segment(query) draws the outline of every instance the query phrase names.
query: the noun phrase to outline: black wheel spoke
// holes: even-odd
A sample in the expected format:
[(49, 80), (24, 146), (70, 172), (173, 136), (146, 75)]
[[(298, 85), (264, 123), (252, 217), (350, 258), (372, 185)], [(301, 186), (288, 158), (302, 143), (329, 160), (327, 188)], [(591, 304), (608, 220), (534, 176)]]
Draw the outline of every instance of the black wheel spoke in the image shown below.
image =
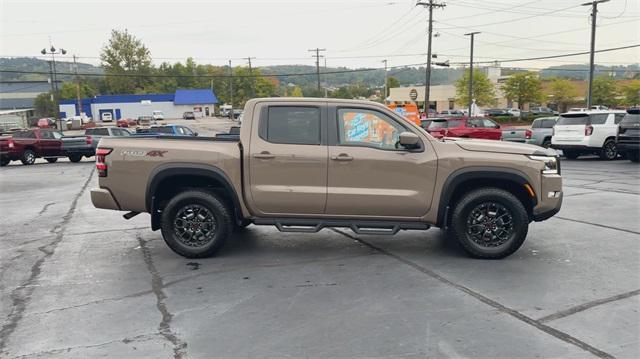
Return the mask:
[(472, 209), (467, 220), (467, 233), (473, 242), (483, 247), (496, 247), (505, 243), (513, 236), (515, 232), (512, 221), (512, 214), (504, 205), (494, 202), (486, 202), (478, 205)]
[(215, 217), (209, 209), (201, 205), (194, 204), (184, 206), (176, 212), (174, 223), (174, 229), (179, 241), (185, 245), (192, 247), (201, 247), (206, 245), (211, 241), (215, 235), (217, 222)]

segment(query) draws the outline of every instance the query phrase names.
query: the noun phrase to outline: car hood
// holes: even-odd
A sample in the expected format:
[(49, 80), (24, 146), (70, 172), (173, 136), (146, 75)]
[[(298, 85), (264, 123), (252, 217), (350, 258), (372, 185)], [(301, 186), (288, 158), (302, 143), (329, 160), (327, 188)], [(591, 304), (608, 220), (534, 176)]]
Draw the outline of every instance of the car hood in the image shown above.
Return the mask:
[(456, 143), (460, 147), (465, 150), (471, 151), (482, 152), (503, 153), (529, 155), (537, 155), (556, 156), (557, 154), (555, 150), (542, 148), (538, 146), (526, 144), (505, 141), (487, 140), (476, 139), (456, 138), (451, 138), (447, 137), (443, 141), (451, 141)]

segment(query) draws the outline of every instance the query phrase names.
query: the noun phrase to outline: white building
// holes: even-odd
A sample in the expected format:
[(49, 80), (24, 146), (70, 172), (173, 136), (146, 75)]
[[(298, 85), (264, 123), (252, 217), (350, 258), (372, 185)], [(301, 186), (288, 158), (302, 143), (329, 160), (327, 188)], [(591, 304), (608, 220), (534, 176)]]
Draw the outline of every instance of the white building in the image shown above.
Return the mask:
[(137, 118), (141, 116), (151, 116), (154, 111), (161, 111), (166, 119), (181, 118), (185, 112), (192, 111), (197, 117), (212, 116), (214, 112), (214, 106), (219, 102), (211, 89), (181, 89), (172, 94), (113, 95), (101, 95), (88, 99), (81, 99), (82, 110), (78, 108), (77, 100), (60, 100), (60, 117), (79, 116), (82, 112), (96, 120), (100, 120), (106, 112), (111, 114), (111, 118), (115, 120), (123, 118)]

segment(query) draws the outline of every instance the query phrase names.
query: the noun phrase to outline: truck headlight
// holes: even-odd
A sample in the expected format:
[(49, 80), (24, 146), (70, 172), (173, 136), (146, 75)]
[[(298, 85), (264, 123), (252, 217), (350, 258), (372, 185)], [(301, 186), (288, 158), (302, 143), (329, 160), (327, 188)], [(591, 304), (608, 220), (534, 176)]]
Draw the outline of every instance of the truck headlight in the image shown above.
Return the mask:
[(530, 156), (527, 156), (531, 159), (536, 161), (540, 161), (544, 163), (544, 168), (542, 171), (543, 174), (559, 174), (559, 161), (557, 157), (545, 156), (539, 156), (534, 155)]

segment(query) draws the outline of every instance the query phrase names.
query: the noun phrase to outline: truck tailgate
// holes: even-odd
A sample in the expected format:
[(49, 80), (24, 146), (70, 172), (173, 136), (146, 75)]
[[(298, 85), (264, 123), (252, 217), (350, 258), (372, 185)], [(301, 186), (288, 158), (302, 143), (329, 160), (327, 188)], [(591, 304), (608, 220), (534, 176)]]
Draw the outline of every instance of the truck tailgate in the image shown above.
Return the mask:
[(502, 130), (502, 140), (507, 141), (517, 142), (521, 142), (524, 143), (526, 138), (526, 133), (527, 129), (523, 128), (508, 128)]

